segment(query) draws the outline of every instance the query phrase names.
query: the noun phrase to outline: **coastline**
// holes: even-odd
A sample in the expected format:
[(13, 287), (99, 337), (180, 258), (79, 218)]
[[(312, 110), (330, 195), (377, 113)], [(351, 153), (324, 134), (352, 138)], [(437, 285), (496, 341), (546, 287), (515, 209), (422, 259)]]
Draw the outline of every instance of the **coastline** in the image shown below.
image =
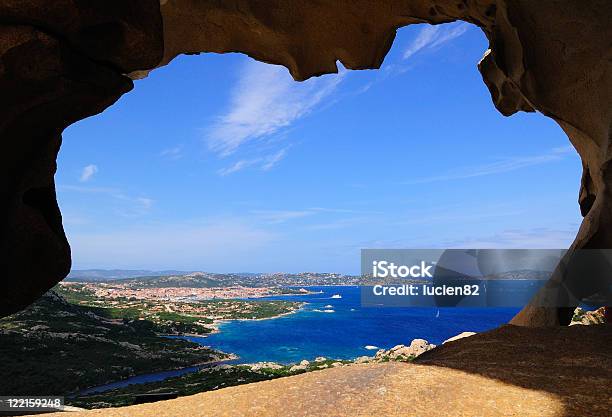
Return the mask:
[(204, 338), (208, 336), (213, 334), (217, 334), (221, 332), (220, 326), (234, 321), (258, 321), (271, 320), (276, 319), (295, 314), (303, 310), (303, 308), (309, 303), (305, 302), (302, 302), (299, 308), (291, 311), (268, 317), (258, 318), (247, 318), (225, 319), (216, 319), (209, 325), (211, 330), (210, 332), (202, 334), (186, 333), (165, 334), (161, 334), (158, 336), (167, 337), (165, 336), (178, 337), (197, 337)]
[[(310, 303), (305, 302), (301, 302), (300, 306), (296, 309), (288, 312), (278, 314), (273, 316), (260, 318), (247, 318), (225, 319), (216, 319), (209, 325), (211, 330), (210, 332), (200, 334), (196, 333), (168, 333), (158, 334), (158, 336), (163, 337), (193, 337), (204, 338), (208, 336), (213, 334), (217, 334), (221, 332), (220, 327), (221, 325), (235, 321), (258, 321), (271, 320), (276, 319), (295, 314), (303, 310), (305, 306)], [(237, 356), (235, 359), (239, 358)]]
[[(287, 375), (330, 367), (344, 366), (355, 363), (376, 362), (384, 362), (390, 360), (409, 360), (415, 355), (417, 346), (405, 346), (400, 343), (411, 340), (422, 342), (429, 346), (425, 340), (432, 340), (426, 328), (407, 339), (405, 334), (398, 338), (394, 338), (393, 343), (387, 343), (369, 334), (366, 341), (361, 334), (357, 348), (350, 351), (328, 350), (329, 339), (321, 341), (322, 337), (310, 339), (311, 335), (294, 334), (292, 321), (288, 320), (278, 324), (268, 324), (262, 325), (269, 331), (274, 331), (278, 328), (287, 336), (281, 341), (272, 338), (273, 342), (266, 342), (266, 334), (258, 330), (258, 325), (245, 324), (246, 329), (242, 335), (242, 327), (237, 327), (238, 331), (235, 336), (242, 340), (237, 343), (233, 342), (234, 327), (222, 328), (223, 324), (238, 321), (242, 322), (267, 320), (285, 317), (301, 311), (310, 313), (311, 308), (324, 305), (332, 294), (342, 294), (342, 299), (328, 301), (335, 306), (333, 302), (349, 303), (343, 307), (338, 305), (339, 311), (347, 311), (359, 301), (358, 286), (349, 285), (339, 286), (329, 285), (322, 289), (325, 295), (321, 297), (315, 296), (297, 302), (293, 310), (267, 317), (254, 319), (247, 317), (232, 319), (214, 320), (214, 330), (206, 334), (177, 334), (169, 336), (187, 339), (194, 336), (199, 340), (190, 340), (213, 350), (217, 350), (209, 345), (215, 345), (235, 355), (219, 363), (220, 367), (212, 366), (200, 372), (197, 367), (189, 368), (177, 378), (167, 377), (170, 381), (166, 387), (177, 389), (187, 385), (194, 392), (215, 389), (220, 381), (230, 380), (235, 382), (257, 380), (265, 376), (280, 375)], [(279, 354), (251, 354), (251, 349), (260, 350), (271, 344), (298, 346), (306, 336), (309, 346), (296, 354), (291, 353)], [(127, 388), (124, 392), (135, 393), (144, 392), (148, 389), (165, 386), (162, 381), (142, 388)], [(229, 336), (230, 343), (226, 343), (223, 336), (209, 340), (204, 339), (209, 335), (226, 332)], [(334, 331), (334, 338), (343, 335), (350, 322), (344, 322), (343, 330)], [(313, 343), (326, 343), (322, 350), (308, 348)], [(441, 340), (433, 339), (432, 343), (440, 344), (448, 338), (446, 334)], [(342, 343), (353, 343), (350, 335), (349, 339), (341, 337)], [(332, 328), (339, 325), (333, 319), (328, 323)], [(339, 321), (352, 319), (349, 313)], [(165, 374), (161, 373), (152, 377), (161, 379)], [(434, 320), (425, 313), (422, 318)], [(418, 320), (422, 315), (417, 315), (410, 320)], [(462, 325), (455, 335), (466, 328)], [(263, 340), (258, 340), (258, 335), (262, 335)], [(300, 300), (297, 296), (289, 300)], [(232, 362), (232, 358), (240, 359)], [(328, 358), (322, 363), (323, 358)], [(143, 382), (132, 382), (138, 384)]]
[[(122, 385), (126, 386), (133, 385), (127, 382), (134, 379), (142, 378), (151, 375), (176, 371), (176, 372), (185, 371), (183, 374), (194, 372), (198, 370), (190, 370), (193, 368), (203, 369), (223, 365), (240, 357), (232, 353), (227, 354), (223, 352), (221, 353), (228, 355), (228, 358), (224, 359), (218, 359), (195, 363), (191, 365), (155, 371), (156, 372), (143, 373), (131, 376), (127, 378), (105, 382), (105, 383), (70, 393), (66, 395), (69, 398), (74, 398), (80, 396), (86, 396), (98, 393), (101, 393), (115, 389), (115, 387), (104, 388), (116, 384), (118, 388)], [(159, 380), (160, 381), (167, 379), (167, 377)], [(143, 384), (147, 382), (139, 382)], [(154, 381), (146, 381), (149, 382), (156, 382)], [(182, 376), (180, 374), (176, 376)], [(138, 382), (134, 384), (139, 384)]]
[[(97, 391), (96, 388), (104, 387), (108, 385), (125, 383), (133, 378), (141, 378), (150, 375), (158, 374), (162, 372), (180, 371), (185, 370), (188, 374), (192, 368), (204, 367), (206, 368), (224, 364), (241, 358), (240, 356), (232, 352), (224, 352), (213, 347), (200, 344), (202, 347), (206, 347), (213, 350), (216, 353), (227, 357), (223, 359), (218, 358), (209, 361), (199, 362), (193, 364), (189, 366), (185, 366), (136, 375), (124, 379), (113, 381), (107, 381), (106, 383), (92, 387), (70, 394), (71, 397), (82, 395), (90, 395), (97, 392), (101, 393), (107, 390)], [(159, 337), (166, 338), (185, 338), (189, 337), (206, 338), (207, 336), (221, 332), (220, 325), (234, 321), (259, 321), (276, 319), (294, 314), (302, 310), (308, 303), (302, 302), (299, 308), (292, 311), (264, 318), (252, 319), (247, 318), (215, 320), (212, 325), (211, 332), (204, 334), (194, 334), (190, 333), (174, 334), (158, 334)], [(290, 294), (293, 295), (300, 295), (298, 294)], [(194, 343), (200, 343), (192, 341)], [(113, 388), (107, 389), (112, 390)]]

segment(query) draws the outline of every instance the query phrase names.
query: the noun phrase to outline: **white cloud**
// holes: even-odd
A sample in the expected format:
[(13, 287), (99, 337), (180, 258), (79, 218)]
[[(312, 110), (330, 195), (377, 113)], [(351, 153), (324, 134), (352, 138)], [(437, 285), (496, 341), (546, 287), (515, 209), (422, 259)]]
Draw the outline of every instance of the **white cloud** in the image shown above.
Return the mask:
[(372, 224), (374, 220), (372, 217), (364, 216), (356, 216), (352, 217), (342, 218), (336, 220), (325, 223), (312, 224), (306, 227), (309, 230), (317, 231), (322, 230), (333, 230), (347, 228), (365, 224)]
[(464, 34), (469, 28), (469, 23), (461, 22), (442, 25), (435, 25), (437, 26), (428, 25), (423, 28), (412, 42), (406, 49), (403, 55), (403, 59), (408, 59), (419, 52), (427, 50), (432, 50)]
[(257, 159), (247, 160), (240, 160), (229, 166), (218, 170), (217, 174), (221, 176), (226, 176), (237, 172), (243, 169), (253, 165), (260, 161), (258, 157)]
[[(324, 215), (371, 214), (381, 214), (377, 213), (362, 212), (346, 209), (342, 209), (318, 207), (309, 207), (309, 208), (294, 210), (254, 210), (249, 213), (253, 214), (259, 220), (273, 224), (283, 223), (287, 221), (293, 220), (316, 215)], [(354, 219), (341, 219), (336, 221), (346, 222)]]
[(165, 149), (161, 152), (160, 151), (160, 156), (167, 158), (171, 160), (177, 160), (182, 158), (183, 156), (183, 145), (179, 145), (174, 147)]
[(554, 148), (546, 153), (538, 155), (519, 157), (505, 158), (495, 162), (476, 166), (466, 167), (440, 175), (431, 176), (407, 181), (402, 184), (419, 184), (444, 181), (457, 180), (497, 174), (508, 172), (532, 166), (539, 165), (563, 159), (575, 151), (571, 146)]
[(139, 196), (140, 197), (134, 197), (127, 194), (118, 188), (106, 187), (95, 187), (72, 185), (60, 185), (56, 186), (59, 193), (67, 192), (71, 192), (91, 194), (97, 194), (107, 196), (116, 201), (122, 203), (118, 213), (126, 217), (131, 217), (145, 214), (149, 212), (155, 201), (151, 198)]
[(218, 170), (217, 174), (221, 176), (226, 176), (237, 172), (254, 165), (260, 165), (261, 170), (266, 171), (271, 169), (286, 156), (288, 147), (267, 156), (250, 159), (239, 160), (227, 167)]
[(302, 218), (316, 214), (317, 210), (308, 209), (303, 210), (255, 210), (250, 213), (254, 214), (258, 218), (265, 222), (273, 224), (283, 223), (287, 221)]
[(441, 244), (438, 243), (438, 247), (459, 248), (476, 248), (499, 249), (564, 249), (569, 247), (573, 241), (577, 232), (577, 228), (560, 229), (544, 228), (535, 228), (533, 229), (519, 229), (505, 230), (489, 236), (481, 236), (467, 237), (460, 240), (448, 241)]
[(286, 156), (288, 148), (284, 148), (266, 158), (265, 162), (262, 166), (262, 170), (267, 171), (271, 169)]
[(334, 92), (343, 78), (345, 70), (341, 69), (340, 73), (313, 78), (300, 83), (294, 81), (284, 67), (248, 60), (242, 70), (239, 79), (231, 94), (229, 109), (215, 121), (206, 136), (209, 149), (221, 156), (228, 156), (245, 144), (277, 133), (313, 111), (321, 103)]
[(82, 170), (81, 177), (80, 175), (79, 181), (82, 182), (86, 182), (90, 180), (93, 176), (95, 174), (98, 172), (98, 168), (96, 164), (92, 164), (85, 166)]
[(503, 207), (487, 206), (485, 210), (472, 210), (468, 212), (459, 212), (454, 210), (442, 211), (434, 211), (429, 215), (430, 210), (425, 213), (421, 213), (417, 215), (410, 216), (409, 219), (397, 222), (398, 225), (419, 225), (452, 223), (452, 224), (472, 222), (481, 223), (486, 219), (504, 218), (523, 215), (528, 211), (524, 209), (503, 209)]
[(398, 239), (392, 239), (372, 240), (360, 242), (355, 248), (398, 248), (415, 247), (437, 249), (527, 249), (564, 249), (569, 247), (575, 238), (579, 226), (570, 224), (565, 228), (553, 228), (549, 227), (499, 230), (486, 235), (475, 235), (449, 239), (437, 237), (432, 238), (430, 235), (414, 236)]

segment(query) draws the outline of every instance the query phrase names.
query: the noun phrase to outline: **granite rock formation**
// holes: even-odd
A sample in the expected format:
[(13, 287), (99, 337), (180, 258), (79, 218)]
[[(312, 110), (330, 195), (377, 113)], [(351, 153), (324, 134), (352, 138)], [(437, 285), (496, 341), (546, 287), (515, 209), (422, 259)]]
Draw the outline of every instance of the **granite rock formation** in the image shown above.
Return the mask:
[(43, 0), (1, 0), (0, 6), (0, 136), (3, 148), (0, 159), (0, 266), (3, 276), (0, 280), (0, 316), (11, 314), (33, 302), (68, 273), (70, 268), (70, 249), (63, 230), (61, 215), (57, 204), (53, 177), (63, 129), (81, 119), (99, 113), (132, 88), (132, 80), (123, 74), (137, 69), (156, 65), (162, 57), (162, 22), (156, 1), (97, 0), (93, 1), (64, 0), (50, 2)]
[[(130, 79), (145, 76), (148, 71), (170, 62), (178, 53), (241, 52), (265, 62), (284, 65), (297, 81), (337, 70), (337, 60), (350, 69), (379, 68), (399, 27), (417, 23), (438, 24), (461, 20), (477, 25), (489, 39), (489, 47), (478, 66), (498, 110), (506, 116), (521, 111), (539, 111), (557, 121), (582, 159), (583, 173), (578, 199), (584, 220), (566, 259), (569, 263), (578, 249), (612, 248), (612, 168), (611, 164), (612, 76), (611, 72), (612, 4), (609, 0), (337, 0), (288, 2), (284, 0), (87, 0), (1, 0), (0, 5), (0, 99), (0, 135), (3, 144), (0, 213), (0, 266), (5, 275), (0, 281), (0, 315), (6, 315), (26, 306), (67, 274), (70, 264), (70, 255), (55, 198), (53, 176), (61, 132), (67, 125), (101, 111), (132, 87)], [(568, 324), (574, 309), (543, 305), (535, 300), (512, 321), (516, 324), (535, 326)], [(558, 269), (552, 282), (571, 288), (580, 298), (590, 296), (598, 284), (586, 285)]]

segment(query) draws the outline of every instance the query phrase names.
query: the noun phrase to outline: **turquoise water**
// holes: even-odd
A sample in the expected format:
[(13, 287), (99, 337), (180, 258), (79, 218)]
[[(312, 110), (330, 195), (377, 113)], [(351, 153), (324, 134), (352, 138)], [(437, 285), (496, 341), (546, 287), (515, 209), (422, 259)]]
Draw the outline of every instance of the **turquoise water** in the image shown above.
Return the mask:
[[(436, 345), (448, 338), (465, 331), (479, 332), (494, 328), (509, 321), (519, 310), (515, 308), (385, 308), (360, 307), (360, 287), (310, 287), (310, 291), (322, 291), (322, 294), (271, 297), (266, 299), (276, 299), (307, 302), (306, 307), (294, 314), (274, 319), (255, 321), (231, 321), (221, 325), (220, 332), (206, 337), (187, 337), (187, 339), (227, 352), (239, 355), (238, 363), (269, 361), (287, 364), (306, 359), (311, 360), (318, 356), (342, 359), (350, 359), (365, 355), (373, 355), (375, 351), (366, 349), (365, 345), (387, 349), (399, 344), (409, 344), (413, 338), (423, 338)], [(331, 298), (338, 294), (343, 298)]]

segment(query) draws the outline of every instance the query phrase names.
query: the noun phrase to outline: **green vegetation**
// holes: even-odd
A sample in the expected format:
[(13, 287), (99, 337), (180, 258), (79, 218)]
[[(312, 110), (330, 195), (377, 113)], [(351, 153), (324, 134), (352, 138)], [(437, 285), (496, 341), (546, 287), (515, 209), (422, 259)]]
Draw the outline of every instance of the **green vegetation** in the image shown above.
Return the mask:
[(286, 294), (304, 294), (297, 288), (291, 288), (287, 285), (277, 285), (268, 281), (266, 277), (260, 277), (256, 275), (217, 274), (203, 273), (190, 273), (192, 274), (155, 276), (148, 276), (107, 280), (103, 282), (110, 284), (115, 284), (125, 286), (132, 288), (221, 288), (234, 286), (255, 287), (267, 287), (270, 293), (275, 295)]
[(326, 360), (311, 362), (304, 366), (268, 364), (270, 366), (244, 365), (224, 365), (203, 369), (199, 371), (181, 376), (167, 379), (163, 381), (143, 384), (132, 385), (98, 394), (71, 398), (67, 401), (69, 405), (86, 408), (118, 407), (132, 404), (134, 395), (150, 393), (175, 392), (180, 396), (191, 395), (202, 392), (238, 385), (267, 380), (308, 372), (351, 363), (350, 361)]
[(412, 355), (395, 355), (390, 351), (384, 351), (374, 357), (363, 357), (352, 360), (344, 360), (321, 358), (311, 362), (303, 361), (298, 364), (282, 365), (268, 362), (252, 364), (232, 365), (218, 365), (180, 376), (166, 379), (162, 381), (140, 384), (136, 384), (91, 395), (68, 398), (68, 404), (74, 406), (88, 408), (119, 407), (133, 404), (134, 396), (141, 394), (164, 393), (171, 392), (181, 396), (190, 395), (223, 388), (289, 376), (340, 366), (346, 366), (359, 363), (411, 362), (416, 356)]
[(96, 314), (102, 317), (112, 319), (148, 320), (155, 324), (156, 330), (159, 334), (184, 334), (205, 335), (216, 329), (215, 322), (222, 320), (251, 319), (263, 319), (275, 317), (295, 311), (300, 307), (301, 303), (283, 301), (239, 300), (232, 299), (228, 300), (221, 299), (196, 302), (177, 302), (153, 300), (131, 299), (123, 297), (109, 298), (96, 296), (91, 288), (94, 284), (69, 283), (70, 285), (58, 285), (52, 289), (65, 298), (68, 302), (91, 308)]
[(226, 359), (227, 355), (184, 340), (160, 338), (157, 333), (161, 330), (157, 324), (148, 320), (133, 320), (128, 315), (116, 318), (116, 312), (70, 304), (54, 292), (49, 292), (26, 310), (0, 320), (0, 356), (3, 362), (0, 372), (0, 395), (32, 395), (37, 394), (62, 395), (85, 388), (123, 379), (140, 374), (181, 368), (197, 364)]
[[(0, 353), (3, 359), (0, 395), (65, 395), (70, 405), (92, 408), (129, 405), (137, 394), (164, 392), (175, 392), (179, 395), (187, 395), (242, 384), (272, 379), (354, 363), (349, 361), (320, 358), (313, 362), (304, 361), (294, 365), (280, 365), (272, 363), (245, 365), (216, 365), (191, 373), (157, 382), (133, 385), (88, 396), (69, 396), (81, 390), (139, 375), (221, 361), (232, 356), (180, 339), (161, 338), (159, 334), (194, 333), (210, 332), (218, 320), (268, 318), (295, 311), (301, 304), (282, 301), (216, 300), (193, 303), (97, 297), (91, 286), (70, 284), (49, 292), (29, 308), (17, 314), (0, 320)], [(414, 357), (392, 356), (390, 352), (380, 352), (374, 357), (362, 357), (354, 362), (368, 362), (409, 361)]]
[(128, 285), (133, 288), (179, 288), (183, 287), (190, 288), (208, 288), (219, 287), (223, 285), (223, 283), (215, 279), (200, 275), (181, 275), (177, 276), (169, 276), (147, 277), (128, 278), (108, 281)]
[(121, 380), (136, 375), (180, 368), (227, 359), (228, 355), (185, 340), (162, 338), (164, 334), (205, 334), (213, 331), (217, 320), (269, 318), (295, 311), (301, 304), (282, 301), (216, 300), (199, 303), (176, 303), (120, 298), (107, 299), (97, 296), (85, 284), (72, 284), (68, 286), (59, 285), (24, 311), (0, 320), (0, 357), (4, 360), (0, 372), (0, 395), (31, 395), (36, 394), (63, 395), (90, 387)]

